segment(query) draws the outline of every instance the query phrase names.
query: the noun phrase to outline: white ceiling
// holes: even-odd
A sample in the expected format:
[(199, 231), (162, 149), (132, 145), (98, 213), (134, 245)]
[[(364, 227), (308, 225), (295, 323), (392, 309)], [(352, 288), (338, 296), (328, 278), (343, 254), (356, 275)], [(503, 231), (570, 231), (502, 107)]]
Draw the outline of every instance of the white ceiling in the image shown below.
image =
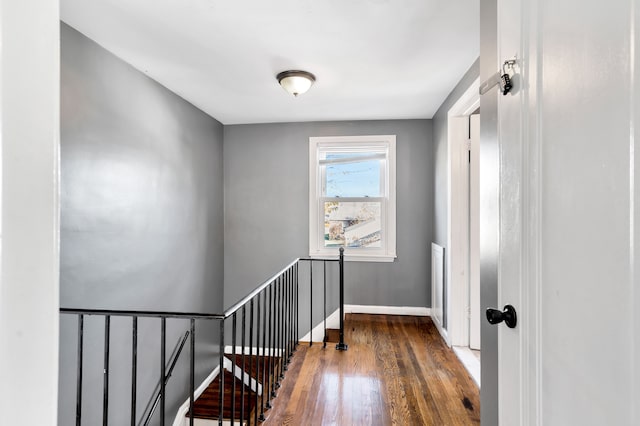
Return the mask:
[[(479, 55), (479, 0), (61, 0), (61, 19), (141, 71), (225, 124), (277, 122), (380, 119), (431, 118), (449, 93)], [(318, 80), (309, 92), (294, 99), (277, 84), (275, 74), (288, 69), (301, 69), (313, 72)]]

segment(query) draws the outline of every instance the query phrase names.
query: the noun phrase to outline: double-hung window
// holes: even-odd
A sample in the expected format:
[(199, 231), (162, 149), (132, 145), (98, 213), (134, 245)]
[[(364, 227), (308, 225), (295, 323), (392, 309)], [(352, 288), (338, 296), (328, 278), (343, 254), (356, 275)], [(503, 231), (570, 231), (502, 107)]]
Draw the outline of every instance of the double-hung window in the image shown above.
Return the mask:
[(310, 241), (310, 256), (316, 257), (336, 255), (339, 247), (345, 247), (345, 254), (349, 260), (381, 261), (393, 261), (396, 256), (395, 221), (396, 206), (395, 199), (395, 135), (378, 135), (380, 136), (310, 137), (310, 221), (309, 229)]

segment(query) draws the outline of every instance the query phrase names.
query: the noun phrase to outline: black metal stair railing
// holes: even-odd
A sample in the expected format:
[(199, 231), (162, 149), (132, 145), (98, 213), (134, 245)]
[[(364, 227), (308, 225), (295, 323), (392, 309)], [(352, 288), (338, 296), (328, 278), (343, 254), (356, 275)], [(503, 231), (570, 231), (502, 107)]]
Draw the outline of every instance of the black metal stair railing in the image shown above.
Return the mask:
[(132, 426), (136, 425), (138, 362), (138, 344), (138, 319), (143, 318), (158, 318), (161, 324), (160, 337), (161, 346), (160, 361), (160, 423), (165, 425), (166, 382), (168, 378), (166, 371), (166, 319), (185, 319), (190, 320), (190, 385), (191, 395), (194, 391), (194, 365), (193, 361), (195, 357), (195, 320), (224, 320), (223, 316), (218, 314), (184, 313), (156, 311), (111, 310), (91, 309), (60, 308), (61, 314), (78, 316), (78, 324), (76, 390), (76, 410), (75, 417), (77, 426), (82, 425), (82, 409), (84, 361), (84, 322), (85, 316), (100, 316), (104, 318), (103, 398), (102, 422), (105, 426), (109, 424), (109, 404), (110, 348), (111, 344), (110, 325), (112, 317), (128, 317), (132, 319), (131, 380), (130, 409)]
[[(111, 333), (110, 326), (112, 317), (131, 317), (131, 358), (130, 421), (132, 426), (137, 424), (137, 411), (139, 363), (138, 356), (138, 319), (143, 318), (158, 318), (160, 325), (159, 384), (160, 388), (147, 421), (159, 403), (159, 423), (164, 426), (166, 414), (166, 385), (176, 363), (178, 354), (171, 362), (170, 370), (166, 369), (167, 320), (188, 320), (190, 325), (181, 346), (188, 336), (189, 342), (189, 405), (188, 416), (190, 426), (194, 424), (196, 399), (195, 388), (196, 338), (196, 323), (202, 321), (217, 321), (219, 326), (218, 373), (218, 423), (239, 421), (239, 424), (257, 424), (265, 419), (265, 410), (272, 408), (271, 401), (275, 397), (298, 345), (300, 320), (300, 262), (309, 262), (309, 309), (310, 317), (309, 330), (313, 329), (313, 263), (322, 261), (324, 270), (323, 291), (325, 346), (326, 342), (327, 264), (337, 262), (339, 270), (340, 300), (340, 341), (335, 348), (339, 350), (347, 350), (344, 340), (344, 250), (340, 248), (340, 256), (336, 259), (320, 259), (298, 258), (224, 312), (216, 314), (154, 311), (115, 310), (60, 308), (61, 315), (76, 315), (77, 321), (76, 410), (75, 417), (77, 426), (82, 424), (83, 371), (85, 367), (83, 358), (85, 330), (84, 325), (85, 316), (100, 316), (104, 318), (103, 392), (102, 424), (107, 426), (109, 419), (109, 390)], [(225, 374), (231, 374), (230, 405), (225, 416)], [(240, 375), (240, 409), (236, 411), (236, 382)], [(245, 401), (250, 399), (253, 409), (245, 409)], [(231, 365), (225, 362), (231, 355)], [(90, 424), (96, 424), (92, 418)]]

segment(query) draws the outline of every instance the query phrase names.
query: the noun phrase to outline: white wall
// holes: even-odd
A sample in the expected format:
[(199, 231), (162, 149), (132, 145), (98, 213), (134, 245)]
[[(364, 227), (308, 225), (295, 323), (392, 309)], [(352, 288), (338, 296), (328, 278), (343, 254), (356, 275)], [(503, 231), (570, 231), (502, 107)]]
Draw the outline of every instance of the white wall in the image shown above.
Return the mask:
[[(2, 217), (2, 258), (0, 285), (0, 425), (24, 424), (27, 413), (29, 425), (56, 425), (58, 357), (58, 280), (59, 273), (58, 236), (59, 207), (58, 196), (59, 96), (59, 5), (57, 0), (1, 0), (0, 5), (0, 63), (2, 103), (0, 107), (0, 118), (2, 153)], [(32, 401), (37, 401), (37, 410), (33, 406)]]

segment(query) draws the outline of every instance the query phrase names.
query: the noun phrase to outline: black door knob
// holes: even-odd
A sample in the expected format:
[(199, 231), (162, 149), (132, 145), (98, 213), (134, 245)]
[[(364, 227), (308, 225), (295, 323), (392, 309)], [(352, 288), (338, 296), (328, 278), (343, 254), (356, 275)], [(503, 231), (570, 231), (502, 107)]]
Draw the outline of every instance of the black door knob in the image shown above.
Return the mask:
[(515, 328), (517, 323), (517, 316), (515, 308), (511, 305), (505, 305), (504, 310), (502, 311), (492, 308), (488, 308), (486, 311), (486, 315), (487, 319), (490, 324), (498, 324), (504, 321), (506, 325), (510, 328)]

